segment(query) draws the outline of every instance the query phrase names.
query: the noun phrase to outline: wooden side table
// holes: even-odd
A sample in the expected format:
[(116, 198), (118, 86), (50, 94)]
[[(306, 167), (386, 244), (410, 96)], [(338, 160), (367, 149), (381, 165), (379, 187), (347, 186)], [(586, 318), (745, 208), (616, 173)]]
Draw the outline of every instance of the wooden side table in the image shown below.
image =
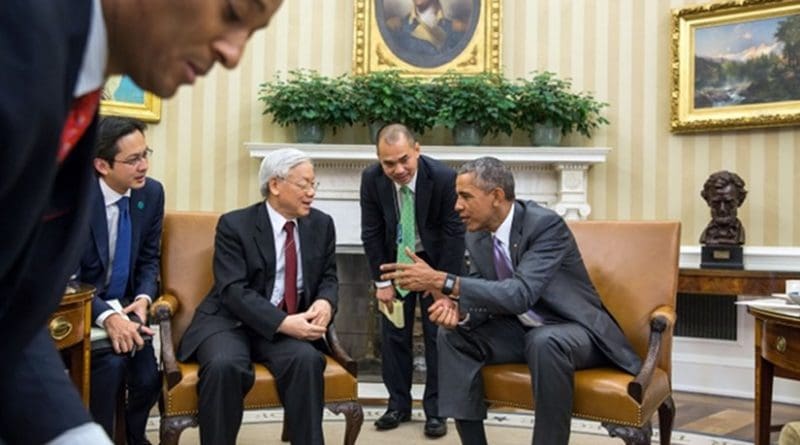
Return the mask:
[(679, 274), (678, 293), (726, 295), (753, 295), (768, 296), (774, 293), (782, 293), (785, 289), (785, 279), (800, 279), (800, 272), (749, 270), (715, 269), (681, 268)]
[(65, 357), (69, 366), (69, 375), (81, 394), (84, 403), (88, 408), (89, 404), (91, 342), (90, 338), (91, 318), (91, 302), (96, 289), (92, 286), (85, 284), (71, 284), (57, 311), (51, 315), (48, 324), (48, 330), (56, 345)]
[(771, 415), (773, 389), (774, 376), (800, 380), (800, 318), (760, 308), (749, 306), (747, 311), (755, 317), (755, 445), (770, 445)]

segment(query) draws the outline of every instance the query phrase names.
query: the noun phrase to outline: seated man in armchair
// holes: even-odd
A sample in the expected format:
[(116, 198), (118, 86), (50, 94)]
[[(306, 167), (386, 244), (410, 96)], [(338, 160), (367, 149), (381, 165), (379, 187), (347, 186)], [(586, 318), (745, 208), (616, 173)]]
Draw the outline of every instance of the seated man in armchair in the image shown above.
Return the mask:
[(275, 377), (278, 392), (285, 411), (291, 444), (323, 444), (322, 424), (325, 360), (321, 351), (322, 341), (337, 306), (338, 286), (335, 258), (335, 229), (331, 216), (311, 207), (317, 185), (313, 166), (309, 157), (296, 149), (282, 149), (270, 153), (263, 160), (259, 174), (260, 188), (265, 200), (221, 216), (217, 228), (213, 266), (215, 284), (198, 308), (178, 350), (178, 360), (185, 361), (195, 357), (199, 364), (198, 402), (201, 443), (208, 445), (235, 445), (243, 413), (243, 399), (254, 383), (253, 362), (263, 363)]

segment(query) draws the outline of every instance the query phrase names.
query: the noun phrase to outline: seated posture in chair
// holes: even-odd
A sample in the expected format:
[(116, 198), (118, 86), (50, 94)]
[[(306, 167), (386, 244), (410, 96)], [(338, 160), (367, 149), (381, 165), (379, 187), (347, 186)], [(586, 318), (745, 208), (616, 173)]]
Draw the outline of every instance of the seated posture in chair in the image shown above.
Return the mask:
[[(94, 166), (98, 179), (91, 191), (90, 235), (81, 259), (77, 280), (95, 285), (97, 292), (92, 302), (92, 316), (96, 325), (107, 330), (109, 346), (93, 350), (91, 361), (91, 379), (90, 412), (112, 438), (118, 393), (127, 393), (125, 408), (125, 429), (129, 445), (148, 443), (145, 437), (145, 427), (150, 410), (157, 400), (160, 387), (159, 375), (152, 344), (143, 340), (142, 334), (154, 334), (146, 325), (148, 306), (157, 294), (157, 279), (159, 271), (159, 249), (164, 211), (164, 192), (160, 183), (147, 177), (149, 149), (144, 136), (145, 125), (137, 120), (117, 117), (102, 118), (98, 128), (98, 140)], [(108, 304), (109, 300), (119, 300), (123, 309), (119, 312)]]
[(243, 413), (243, 399), (255, 381), (251, 361), (264, 364), (275, 377), (275, 382), (288, 424), (288, 435), (292, 444), (323, 444), (322, 422), (325, 358), (320, 349), (324, 347), (323, 338), (337, 306), (338, 290), (335, 257), (335, 228), (331, 217), (311, 207), (316, 187), (313, 164), (305, 154), (293, 148), (273, 151), (262, 162), (259, 174), (263, 202), (222, 215), (217, 226), (213, 266), (214, 285), (198, 309), (179, 346), (178, 359), (183, 362), (195, 356), (199, 363), (198, 402), (201, 443), (208, 445), (235, 444)]
[(383, 279), (392, 279), (403, 288), (439, 294), (429, 313), (432, 320), (446, 329), (439, 329), (440, 415), (454, 418), (463, 444), (487, 444), (482, 420), (487, 417), (481, 369), (485, 364), (527, 362), (533, 384), (536, 412), (533, 440), (534, 445), (566, 445), (569, 441), (575, 370), (599, 366), (615, 366), (635, 375), (640, 370), (641, 362), (614, 319), (604, 307), (590, 279), (573, 236), (563, 219), (555, 213), (532, 202), (515, 200), (514, 179), (510, 170), (495, 158), (485, 157), (467, 163), (458, 171), (456, 208), (467, 228), (466, 244), (470, 257), (470, 276), (460, 277), (434, 270), (417, 257), (411, 265), (396, 264), (385, 265)]

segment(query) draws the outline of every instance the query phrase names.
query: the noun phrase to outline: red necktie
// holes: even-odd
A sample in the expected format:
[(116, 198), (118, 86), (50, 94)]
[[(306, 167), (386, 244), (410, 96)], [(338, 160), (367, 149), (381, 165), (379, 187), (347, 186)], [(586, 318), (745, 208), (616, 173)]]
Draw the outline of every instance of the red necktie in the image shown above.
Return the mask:
[(285, 262), (284, 305), (285, 309), (288, 314), (293, 314), (297, 312), (297, 256), (294, 238), (294, 227), (295, 223), (292, 221), (287, 221), (284, 226), (286, 233), (286, 237), (284, 246)]
[(59, 164), (66, 158), (78, 142), (93, 119), (99, 103), (101, 90), (98, 89), (79, 97), (74, 100), (64, 125), (57, 154), (57, 160)]

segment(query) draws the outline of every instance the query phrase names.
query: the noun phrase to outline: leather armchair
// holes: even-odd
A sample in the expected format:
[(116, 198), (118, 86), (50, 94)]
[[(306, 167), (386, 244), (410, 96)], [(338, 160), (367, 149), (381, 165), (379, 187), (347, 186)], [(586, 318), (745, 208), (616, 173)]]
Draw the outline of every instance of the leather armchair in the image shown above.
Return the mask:
[[(619, 437), (627, 444), (651, 444), (651, 418), (658, 410), (661, 445), (670, 445), (675, 409), (671, 393), (671, 355), (677, 286), (680, 227), (679, 222), (635, 222), (581, 221), (568, 224), (576, 237), (585, 264), (604, 305), (612, 314), (643, 361), (643, 366), (638, 375), (634, 376), (615, 368), (606, 367), (580, 370), (576, 372), (573, 417), (600, 421), (612, 437)], [(482, 371), (486, 402), (495, 406), (506, 406), (535, 410), (529, 372), (525, 364), (486, 365)]]
[[(197, 426), (197, 397), (198, 365), (194, 363), (183, 363), (176, 360), (175, 351), (193, 316), (195, 310), (213, 284), (212, 266), (215, 232), (219, 213), (167, 212), (163, 227), (161, 275), (163, 294), (151, 307), (151, 313), (160, 328), (164, 376), (159, 407), (161, 412), (160, 441), (162, 445), (176, 445), (183, 430), (190, 426)], [(357, 395), (357, 363), (341, 348), (332, 324), (328, 330), (326, 339), (333, 354), (328, 357), (324, 375), (326, 407), (334, 413), (344, 414), (346, 421), (344, 444), (351, 445), (355, 443), (363, 421), (363, 412)], [(256, 377), (254, 385), (244, 399), (244, 409), (260, 409), (281, 406), (273, 375), (262, 364), (254, 364)], [(285, 422), (281, 440), (288, 441)]]

